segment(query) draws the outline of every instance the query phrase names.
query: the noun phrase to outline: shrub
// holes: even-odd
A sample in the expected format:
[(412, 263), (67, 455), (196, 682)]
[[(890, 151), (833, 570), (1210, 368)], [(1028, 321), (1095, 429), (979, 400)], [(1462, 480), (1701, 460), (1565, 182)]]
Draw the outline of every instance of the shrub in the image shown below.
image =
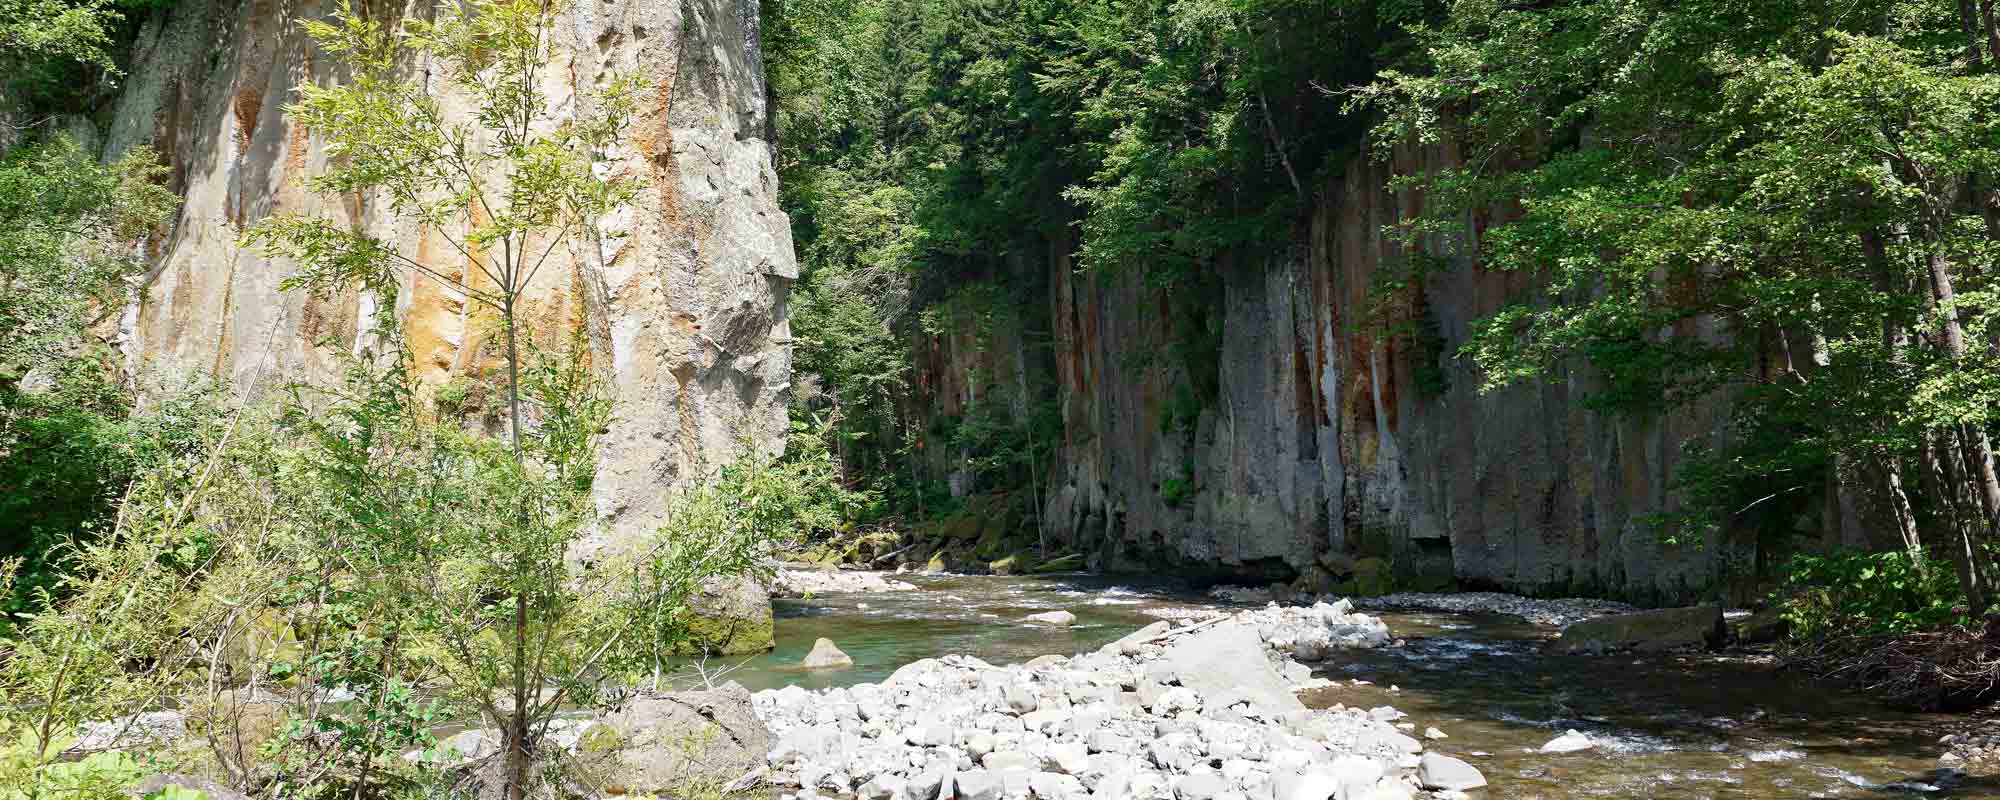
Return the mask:
[(1809, 640), (1837, 636), (1897, 635), (1970, 622), (1956, 575), (1948, 562), (1902, 551), (1875, 552), (1839, 551), (1829, 554), (1798, 554), (1786, 565), (1784, 583), (1776, 598), (1796, 637)]

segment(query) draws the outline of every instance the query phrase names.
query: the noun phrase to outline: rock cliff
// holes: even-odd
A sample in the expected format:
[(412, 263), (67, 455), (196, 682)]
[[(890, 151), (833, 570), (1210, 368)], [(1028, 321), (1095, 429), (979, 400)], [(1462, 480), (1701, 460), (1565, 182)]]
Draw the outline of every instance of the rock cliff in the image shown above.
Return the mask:
[[(791, 375), (786, 296), (796, 272), (787, 218), (777, 206), (756, 0), (605, 1), (575, 4), (565, 12), (564, 41), (545, 78), (557, 108), (578, 111), (574, 88), (622, 71), (647, 77), (651, 90), (613, 164), (644, 183), (630, 212), (605, 221), (599, 242), (577, 242), (535, 279), (525, 313), (536, 340), (551, 345), (581, 327), (618, 400), (616, 419), (602, 442), (597, 490), (600, 542), (609, 545), (657, 526), (668, 487), (727, 462), (747, 448), (781, 447)], [(330, 1), (181, 0), (145, 22), (104, 143), (109, 156), (143, 143), (159, 149), (185, 202), (169, 231), (152, 245), (153, 267), (122, 319), (121, 342), (134, 375), (202, 372), (253, 395), (290, 380), (331, 378), (339, 353), (363, 347), (384, 315), (396, 315), (427, 384), (466, 383), (475, 398), (502, 385), (487, 314), (433, 281), (410, 281), (389, 307), (361, 292), (323, 302), (276, 288), (289, 270), (236, 245), (244, 226), (280, 209), (326, 214), (392, 240), (443, 273), (466, 273), (454, 252), (364, 196), (333, 201), (308, 193), (304, 184), (328, 159), (320, 136), (286, 119), (283, 109), (301, 83), (336, 81), (341, 75), (300, 30), (298, 21), (330, 13)], [(738, 646), (769, 645), (769, 612), (761, 593), (717, 590), (717, 597), (750, 597), (745, 614), (763, 619)], [(427, 0), (361, 3), (357, 11), (385, 22), (430, 10)], [(464, 102), (445, 97), (447, 113), (464, 113)]]
[[(1068, 257), (1074, 244), (1058, 241), (996, 280), (1040, 286), (1049, 308), (1026, 338), (1053, 343), (1046, 359), (1027, 353), (1015, 338), (954, 335), (927, 341), (917, 365), (930, 414), (952, 416), (987, 395), (1036, 384), (1036, 370), (1049, 371), (1060, 408), (1063, 441), (1041, 504), (1047, 528), (1109, 570), (1169, 569), (1185, 575), (1232, 581), (1298, 580), (1327, 587), (1365, 558), (1382, 559), (1403, 586), (1457, 584), (1537, 594), (1612, 596), (1644, 603), (1672, 603), (1745, 589), (1757, 566), (1755, 537), (1731, 534), (1702, 546), (1664, 544), (1648, 516), (1675, 508), (1671, 482), (1685, 441), (1721, 429), (1727, 411), (1717, 402), (1658, 415), (1609, 415), (1583, 410), (1575, 400), (1593, 388), (1588, 370), (1572, 370), (1563, 382), (1479, 393), (1479, 376), (1455, 354), (1473, 322), (1533, 289), (1526, 276), (1482, 269), (1463, 242), (1429, 241), (1426, 273), (1392, 298), (1387, 320), (1379, 287), (1414, 264), (1382, 227), (1418, 209), (1421, 196), (1387, 190), (1390, 165), (1356, 157), (1321, 185), (1293, 240), (1218, 268), (1219, 285), (1197, 297), (1170, 298), (1137, 279), (1077, 274)], [(1191, 313), (1214, 340), (1207, 361), (1181, 358)], [(1454, 157), (1449, 148), (1401, 155), (1405, 166)], [(1825, 524), (1853, 527), (1831, 502)], [(1466, 220), (1476, 233), (1497, 214)]]

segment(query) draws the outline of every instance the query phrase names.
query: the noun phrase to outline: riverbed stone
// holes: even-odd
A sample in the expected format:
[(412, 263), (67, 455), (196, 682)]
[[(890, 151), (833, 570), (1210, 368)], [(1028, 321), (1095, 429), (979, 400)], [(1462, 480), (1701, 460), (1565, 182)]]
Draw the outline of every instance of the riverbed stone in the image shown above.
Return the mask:
[(1427, 789), (1463, 791), (1487, 786), (1487, 781), (1479, 770), (1461, 759), (1436, 753), (1424, 753), (1417, 774), (1418, 782)]
[(1253, 628), (1240, 624), (1225, 624), (1179, 639), (1164, 652), (1163, 658), (1171, 664), (1181, 684), (1202, 695), (1219, 695), (1231, 689), (1249, 698), (1263, 710), (1278, 713), (1304, 710), (1304, 706), (1291, 691), (1288, 684), (1262, 656), (1265, 645)]
[(999, 800), (1001, 793), (1001, 784), (997, 775), (983, 769), (975, 769), (958, 772), (953, 776), (956, 796), (961, 800)]
[(1214, 800), (1226, 790), (1226, 784), (1222, 777), (1212, 773), (1195, 773), (1182, 778), (1175, 787), (1175, 793), (1178, 800)]
[(1072, 775), (1080, 775), (1089, 767), (1088, 750), (1084, 743), (1074, 741), (1050, 745), (1045, 752), (1045, 763), (1056, 771)]
[(851, 657), (842, 651), (828, 638), (817, 638), (811, 650), (801, 663), (807, 669), (823, 669), (851, 667), (854, 663)]
[(1555, 643), (1556, 648), (1569, 653), (1602, 653), (1626, 650), (1653, 652), (1696, 647), (1719, 647), (1726, 642), (1727, 630), (1720, 605), (1710, 604), (1695, 607), (1662, 609), (1600, 617), (1572, 623), (1564, 628)]
[(1540, 752), (1557, 754), (1575, 752), (1596, 748), (1596, 742), (1586, 735), (1578, 731), (1572, 729), (1546, 743), (1540, 748)]
[(1022, 618), (1023, 622), (1035, 623), (1058, 626), (1069, 626), (1075, 624), (1077, 618), (1073, 613), (1065, 610), (1058, 610), (1027, 615)]
[(1072, 775), (1048, 772), (1037, 772), (1030, 777), (1030, 787), (1035, 797), (1045, 800), (1081, 800), (1089, 795), (1080, 781)]

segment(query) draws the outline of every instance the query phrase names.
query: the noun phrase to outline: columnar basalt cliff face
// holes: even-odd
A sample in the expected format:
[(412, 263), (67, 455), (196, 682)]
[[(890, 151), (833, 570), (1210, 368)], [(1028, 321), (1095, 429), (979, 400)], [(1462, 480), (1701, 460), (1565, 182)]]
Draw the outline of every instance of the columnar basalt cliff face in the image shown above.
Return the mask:
[[(1433, 241), (1425, 247), (1441, 264), (1392, 301), (1397, 310), (1385, 324), (1372, 291), (1411, 261), (1382, 228), (1418, 209), (1421, 196), (1387, 190), (1392, 166), (1358, 157), (1323, 185), (1297, 239), (1273, 254), (1221, 267), (1220, 290), (1192, 300), (1221, 336), (1209, 393), (1189, 393), (1188, 363), (1170, 356), (1175, 311), (1191, 301), (1165, 297), (1136, 279), (1077, 274), (1063, 242), (1050, 247), (1045, 262), (1055, 377), (1066, 437), (1044, 508), (1049, 526), (1109, 570), (1167, 569), (1184, 575), (1234, 581), (1303, 579), (1327, 587), (1366, 557), (1383, 559), (1402, 585), (1488, 586), (1529, 593), (1602, 595), (1667, 604), (1747, 588), (1758, 558), (1752, 537), (1730, 534), (1701, 545), (1666, 544), (1650, 517), (1677, 507), (1671, 487), (1684, 442), (1723, 429), (1727, 410), (1718, 402), (1652, 415), (1611, 415), (1584, 410), (1577, 401), (1594, 388), (1587, 370), (1573, 370), (1564, 382), (1479, 392), (1479, 376), (1454, 353), (1475, 321), (1532, 292), (1531, 276), (1482, 269), (1463, 242)], [(934, 355), (918, 362), (933, 406), (949, 414), (980, 388), (938, 371), (990, 376), (986, 391), (999, 390), (1013, 342), (995, 341), (974, 348), (957, 337), (931, 342)], [(1448, 149), (1402, 155), (1404, 168), (1453, 157)], [(1832, 502), (1826, 518), (1810, 524), (1855, 528)], [(1476, 233), (1498, 217), (1466, 220)], [(1722, 330), (1690, 330), (1681, 335), (1722, 336)]]
[[(534, 279), (524, 313), (536, 341), (558, 347), (568, 333), (583, 329), (618, 402), (615, 421), (602, 442), (597, 495), (603, 543), (644, 533), (661, 521), (668, 487), (728, 461), (746, 448), (780, 448), (791, 372), (785, 298), (796, 271), (786, 216), (778, 209), (755, 0), (606, 1), (574, 4), (565, 14), (558, 57), (545, 69), (556, 114), (591, 114), (576, 92), (617, 72), (644, 76), (651, 91), (610, 165), (642, 183), (636, 203), (601, 223), (598, 235), (576, 238)], [(440, 273), (476, 274), (455, 250), (365, 195), (331, 200), (307, 192), (304, 182), (328, 161), (321, 136), (288, 120), (283, 111), (301, 83), (338, 81), (343, 75), (304, 35), (297, 22), (330, 13), (332, 3), (259, 0), (187, 0), (146, 23), (108, 138), (110, 154), (149, 142), (168, 160), (185, 205), (156, 249), (153, 271), (123, 319), (123, 343), (134, 371), (211, 373), (236, 390), (258, 393), (292, 380), (324, 381), (335, 377), (339, 354), (371, 346), (386, 314), (395, 316), (427, 384), (461, 381), (488, 393), (496, 429), (502, 383), (491, 314), (428, 279), (408, 282), (388, 309), (372, 295), (354, 293), (322, 301), (277, 289), (291, 266), (266, 261), (236, 244), (245, 226), (279, 210), (325, 214), (392, 241)], [(357, 11), (383, 21), (430, 12), (427, 0), (407, 4), (364, 2)], [(443, 97), (448, 113), (466, 114), (464, 98)]]

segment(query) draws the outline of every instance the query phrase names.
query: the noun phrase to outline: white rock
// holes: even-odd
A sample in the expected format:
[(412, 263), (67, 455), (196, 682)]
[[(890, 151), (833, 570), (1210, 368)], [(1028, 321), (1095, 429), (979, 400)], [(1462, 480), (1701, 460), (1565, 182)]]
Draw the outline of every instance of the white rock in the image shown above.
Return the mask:
[(1082, 742), (1070, 742), (1050, 745), (1045, 754), (1045, 761), (1057, 771), (1071, 775), (1081, 775), (1087, 769), (1089, 762), (1087, 747)]
[(1484, 787), (1488, 783), (1478, 769), (1459, 759), (1435, 753), (1424, 753), (1417, 774), (1418, 782), (1427, 789), (1461, 791)]
[(1023, 617), (1021, 621), (1035, 623), (1060, 626), (1069, 626), (1074, 624), (1077, 619), (1073, 613), (1063, 610), (1033, 614)]
[(1593, 749), (1597, 744), (1586, 735), (1578, 731), (1571, 729), (1540, 747), (1541, 753), (1567, 753)]
[(1029, 787), (1035, 796), (1044, 800), (1080, 800), (1088, 795), (1077, 778), (1070, 775), (1046, 772), (1037, 772), (1030, 777)]
[(821, 637), (816, 640), (814, 646), (802, 662), (803, 666), (809, 669), (824, 669), (848, 667), (853, 665), (853, 660), (829, 639)]

